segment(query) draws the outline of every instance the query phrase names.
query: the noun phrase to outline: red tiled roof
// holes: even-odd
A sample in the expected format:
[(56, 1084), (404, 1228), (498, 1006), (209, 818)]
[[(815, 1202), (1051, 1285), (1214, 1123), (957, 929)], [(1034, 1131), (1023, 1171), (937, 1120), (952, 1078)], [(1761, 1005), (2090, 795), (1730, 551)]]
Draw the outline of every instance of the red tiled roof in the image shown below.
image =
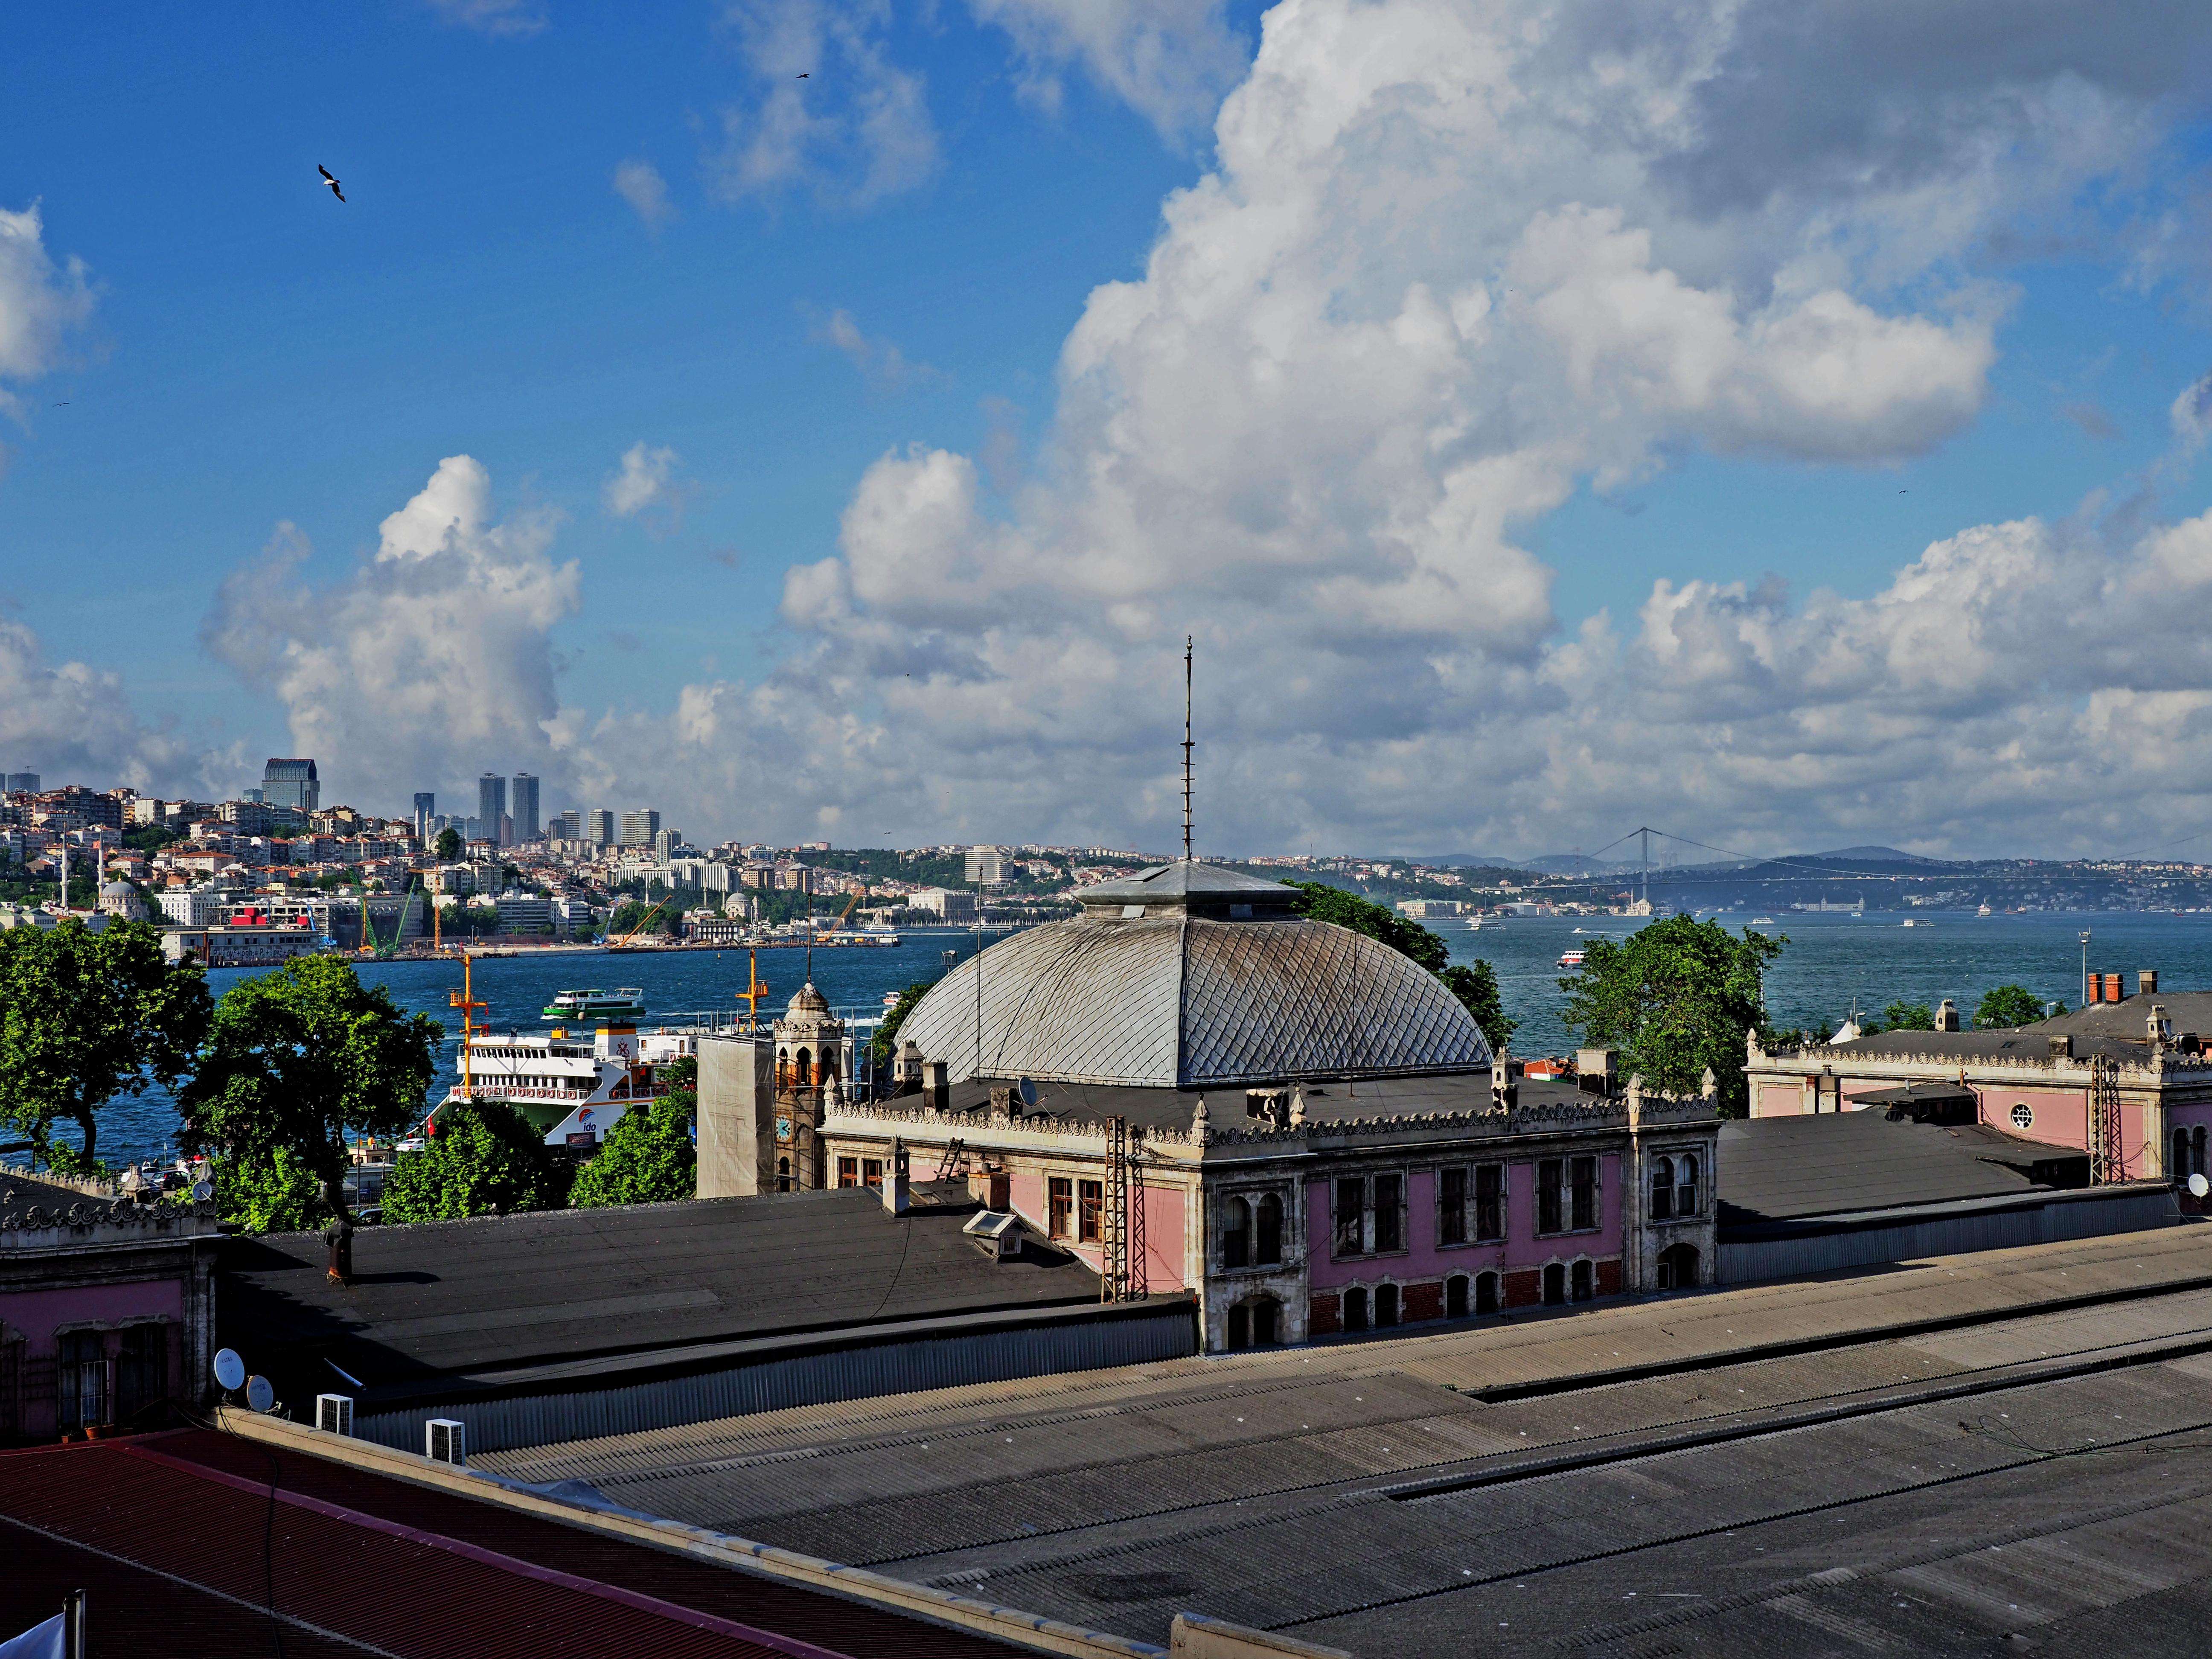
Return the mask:
[(160, 1588), (131, 1608), (133, 1626), (160, 1629), (171, 1596), (229, 1617), (245, 1644), (234, 1655), (258, 1652), (280, 1626), (285, 1652), (381, 1653), (408, 1659), (518, 1654), (550, 1659), (629, 1652), (753, 1659), (924, 1655), (1004, 1656), (1012, 1649), (923, 1621), (266, 1444), (197, 1431), (0, 1455), (0, 1555), (26, 1542), (78, 1564), (79, 1579), (21, 1584), (15, 1572), (0, 1573), (0, 1630), (11, 1632), (58, 1610), (59, 1595), (93, 1571), (155, 1574)]

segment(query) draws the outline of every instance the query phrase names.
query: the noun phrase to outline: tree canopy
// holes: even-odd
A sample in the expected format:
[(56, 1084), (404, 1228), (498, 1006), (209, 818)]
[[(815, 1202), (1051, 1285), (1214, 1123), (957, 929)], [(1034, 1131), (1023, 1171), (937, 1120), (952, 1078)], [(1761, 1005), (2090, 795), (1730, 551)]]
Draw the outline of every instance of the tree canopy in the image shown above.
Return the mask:
[(1564, 1018), (1589, 1045), (1619, 1048), (1625, 1073), (1641, 1075), (1647, 1085), (1674, 1094), (1693, 1093), (1710, 1067), (1718, 1081), (1723, 1113), (1741, 1116), (1746, 1108), (1746, 1034), (1765, 1028), (1762, 974), (1788, 941), (1746, 929), (1737, 937), (1720, 923), (1678, 915), (1653, 922), (1621, 941), (1595, 938), (1585, 945), (1586, 960), (1578, 974), (1558, 981), (1568, 996)]
[(328, 1209), (343, 1221), (346, 1214), (341, 1187), (349, 1158), (347, 1134), (392, 1134), (413, 1126), (422, 1112), (444, 1028), (426, 1015), (402, 1013), (383, 986), (363, 987), (349, 963), (332, 956), (301, 957), (232, 988), (217, 1004), (196, 1073), (179, 1097), (187, 1144), (217, 1150), (227, 1158), (273, 1176), (279, 1151), (288, 1153), (319, 1181)]
[(449, 1100), (438, 1109), (434, 1131), (423, 1151), (401, 1153), (382, 1190), (383, 1215), (386, 1221), (405, 1223), (561, 1207), (567, 1200), (576, 1167), (566, 1150), (546, 1147), (543, 1136), (512, 1108), (497, 1101)]
[(897, 1053), (897, 1035), (905, 1019), (937, 981), (935, 978), (911, 982), (900, 991), (896, 1004), (887, 1012), (871, 1043), (870, 1054), (873, 1073), (879, 1077), (885, 1075)]
[(433, 843), (435, 855), (441, 862), (450, 863), (459, 860), (463, 848), (463, 840), (459, 832), (450, 825), (439, 831)]
[(696, 1152), (693, 1134), (696, 1110), (696, 1061), (685, 1060), (669, 1068), (670, 1094), (633, 1104), (607, 1133), (595, 1157), (577, 1173), (568, 1202), (580, 1207), (673, 1201), (694, 1198), (696, 1187)]
[[(73, 918), (49, 930), (25, 927), (0, 931), (0, 1121), (52, 1167), (91, 1174), (97, 1167), (99, 1113), (118, 1096), (139, 1096), (152, 1084), (173, 1090), (188, 1071), (209, 1025), (209, 998), (203, 970), (193, 962), (166, 963), (158, 931), (146, 923), (112, 922), (97, 934)], [(74, 1122), (82, 1135), (75, 1149), (52, 1139), (57, 1121)]]
[(2039, 1022), (2046, 1017), (2044, 1001), (2032, 991), (2016, 983), (2007, 983), (1985, 992), (1974, 1015), (1974, 1027), (1978, 1030), (2017, 1028)]
[(1911, 1004), (1899, 1000), (1889, 1003), (1884, 1010), (1880, 1029), (1893, 1030), (1911, 1030), (1930, 1031), (1935, 1030), (1935, 1012), (1925, 1003)]
[(1439, 936), (1389, 908), (1322, 882), (1285, 882), (1301, 895), (1293, 909), (1301, 916), (1346, 927), (1389, 946), (1435, 975), (1470, 1012), (1493, 1051), (1504, 1050), (1518, 1024), (1504, 1014), (1493, 969), (1486, 960), (1451, 965), (1447, 943)]

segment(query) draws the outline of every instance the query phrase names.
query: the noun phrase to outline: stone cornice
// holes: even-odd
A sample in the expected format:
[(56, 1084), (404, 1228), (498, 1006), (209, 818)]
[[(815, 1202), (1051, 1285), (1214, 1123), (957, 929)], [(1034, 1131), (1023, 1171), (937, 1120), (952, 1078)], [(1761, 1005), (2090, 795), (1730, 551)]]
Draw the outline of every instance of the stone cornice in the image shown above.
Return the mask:
[(0, 1252), (165, 1242), (217, 1235), (216, 1212), (212, 1201), (137, 1203), (127, 1198), (82, 1197), (64, 1204), (54, 1200), (30, 1202), (31, 1194), (0, 1186)]
[[(1760, 1052), (1748, 1059), (1747, 1076), (1798, 1081), (1823, 1069), (1864, 1073), (1883, 1068), (1940, 1069), (1947, 1073), (2031, 1073), (2052, 1082), (2086, 1086), (2091, 1078), (2089, 1055), (1981, 1055), (1922, 1051), (1873, 1053), (1823, 1048)], [(2112, 1057), (2121, 1080), (2152, 1085), (2169, 1080), (2212, 1081), (2212, 1055), (2192, 1056), (2172, 1049), (2138, 1060)]]

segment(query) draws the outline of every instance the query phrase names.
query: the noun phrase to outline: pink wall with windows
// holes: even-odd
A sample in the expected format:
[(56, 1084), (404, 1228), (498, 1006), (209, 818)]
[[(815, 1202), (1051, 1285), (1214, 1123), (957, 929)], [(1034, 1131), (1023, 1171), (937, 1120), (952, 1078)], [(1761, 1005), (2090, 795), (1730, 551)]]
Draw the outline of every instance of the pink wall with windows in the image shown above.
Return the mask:
[(1332, 1258), (1334, 1188), (1331, 1180), (1315, 1179), (1307, 1185), (1308, 1247), (1310, 1284), (1319, 1291), (1377, 1279), (1431, 1280), (1450, 1273), (1537, 1267), (1554, 1259), (1616, 1256), (1621, 1249), (1623, 1202), (1621, 1156), (1617, 1153), (1599, 1154), (1598, 1230), (1536, 1237), (1536, 1164), (1533, 1161), (1507, 1164), (1506, 1241), (1445, 1248), (1437, 1244), (1437, 1171), (1432, 1168), (1409, 1170), (1406, 1218), (1407, 1250), (1338, 1261)]
[(181, 1322), (184, 1290), (177, 1279), (167, 1279), (134, 1283), (42, 1291), (0, 1293), (0, 1320), (27, 1336), (30, 1353), (52, 1353), (57, 1350), (53, 1332), (58, 1325), (111, 1324), (161, 1316)]
[[(1978, 1088), (1982, 1122), (2013, 1133), (2075, 1150), (2086, 1150), (2088, 1144), (2087, 1101), (2080, 1090), (2047, 1089), (2021, 1089), (1982, 1086)], [(2029, 1106), (2033, 1121), (2026, 1127), (2014, 1121), (2011, 1113), (2018, 1103)]]

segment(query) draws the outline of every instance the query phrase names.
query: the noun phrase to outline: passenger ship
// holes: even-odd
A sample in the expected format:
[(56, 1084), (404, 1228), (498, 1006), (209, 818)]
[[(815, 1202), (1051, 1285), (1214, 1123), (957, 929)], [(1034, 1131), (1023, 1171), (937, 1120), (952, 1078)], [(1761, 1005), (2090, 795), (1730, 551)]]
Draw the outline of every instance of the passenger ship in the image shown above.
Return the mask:
[(647, 1012), (644, 994), (641, 988), (620, 988), (611, 992), (593, 988), (561, 991), (542, 1012), (541, 1018), (548, 1021), (562, 1020), (586, 1025), (599, 1021), (632, 1021)]
[[(496, 1100), (512, 1107), (544, 1135), (545, 1145), (586, 1151), (599, 1144), (634, 1102), (668, 1093), (662, 1068), (696, 1053), (696, 1035), (678, 1032), (641, 1034), (629, 1024), (602, 1024), (586, 1036), (558, 1027), (549, 1033), (494, 1032), (477, 1028), (465, 1031), (456, 1066), (461, 1074), (437, 1109), (459, 1099)], [(438, 1111), (432, 1111), (428, 1131), (434, 1135)]]

